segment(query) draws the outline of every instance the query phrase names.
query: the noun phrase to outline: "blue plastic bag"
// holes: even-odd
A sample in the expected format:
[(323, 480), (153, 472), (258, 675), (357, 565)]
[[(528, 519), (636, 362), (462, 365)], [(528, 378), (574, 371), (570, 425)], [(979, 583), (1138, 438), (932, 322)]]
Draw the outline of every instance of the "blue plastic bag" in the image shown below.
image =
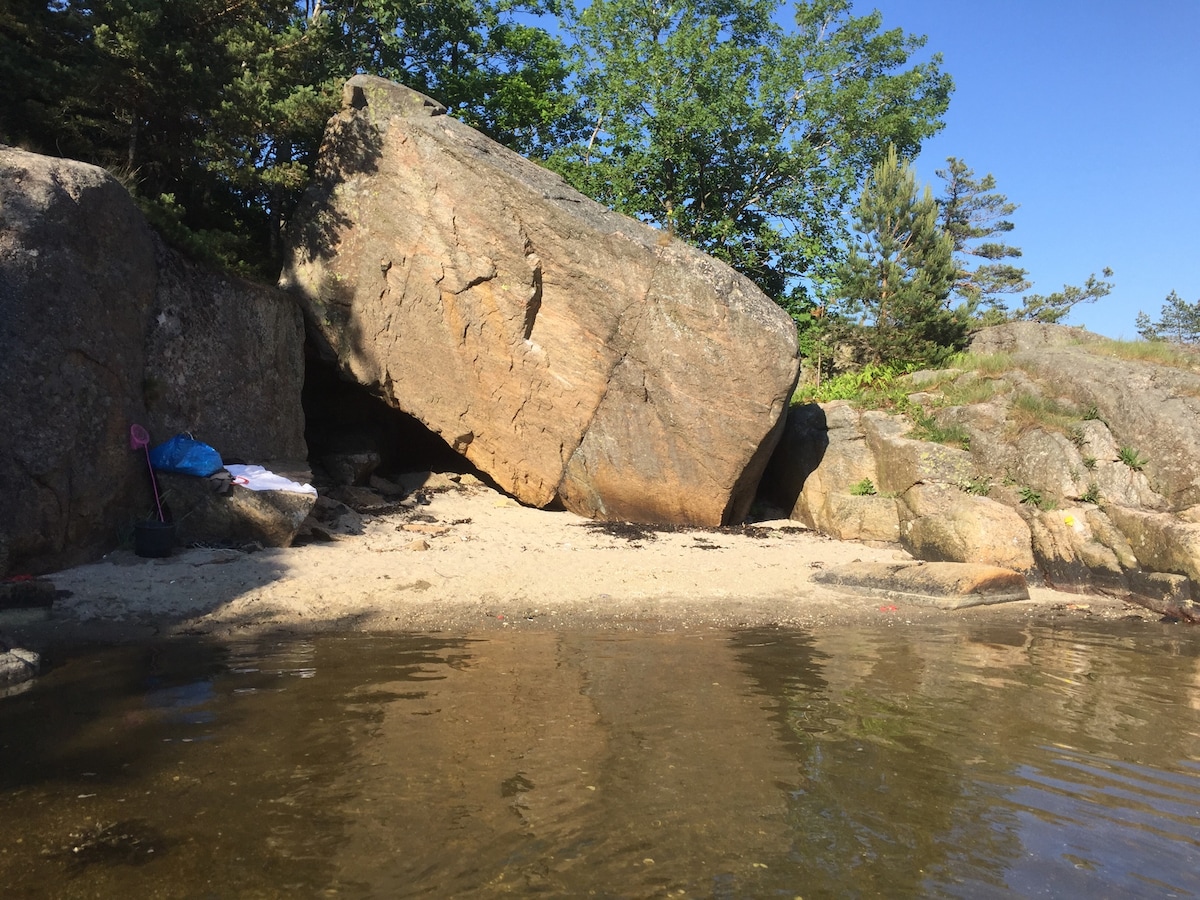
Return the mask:
[(150, 450), (150, 463), (155, 470), (205, 477), (215, 474), (223, 468), (223, 462), (218, 452), (212, 447), (194, 439), (188, 434), (179, 434)]

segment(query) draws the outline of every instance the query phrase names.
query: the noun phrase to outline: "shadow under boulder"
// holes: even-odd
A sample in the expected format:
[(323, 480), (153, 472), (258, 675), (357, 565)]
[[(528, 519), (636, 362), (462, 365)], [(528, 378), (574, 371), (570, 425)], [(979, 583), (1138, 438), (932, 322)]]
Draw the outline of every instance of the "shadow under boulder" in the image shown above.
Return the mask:
[(305, 435), (314, 482), (320, 488), (331, 486), (369, 486), (373, 476), (381, 475), (393, 481), (401, 473), (426, 471), (479, 474), (469, 462), (418, 420), (373, 395), (364, 386), (341, 378), (335, 365), (309, 352), (301, 401), (305, 416)]

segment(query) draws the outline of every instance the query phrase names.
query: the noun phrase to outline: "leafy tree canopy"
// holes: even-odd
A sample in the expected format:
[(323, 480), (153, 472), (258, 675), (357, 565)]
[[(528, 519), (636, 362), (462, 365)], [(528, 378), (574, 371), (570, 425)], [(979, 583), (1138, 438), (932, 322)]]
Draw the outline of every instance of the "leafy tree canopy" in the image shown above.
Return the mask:
[(566, 28), (575, 40), (581, 103), (590, 119), (590, 133), (552, 155), (549, 162), (585, 193), (622, 212), (666, 229), (744, 272), (769, 294), (799, 312), (816, 302), (806, 285), (820, 293), (831, 281), (846, 234), (845, 208), (890, 143), (908, 155), (939, 128), (953, 86), (936, 56), (926, 63), (910, 64), (910, 57), (925, 41), (897, 29), (883, 30), (880, 14), (852, 15), (850, 0), (816, 0), (794, 3), (794, 28), (783, 29), (775, 21), (781, 0), (597, 0), (566, 14)]
[(0, 140), (99, 164), (119, 173), (144, 204), (153, 221), (171, 237), (230, 266), (271, 278), (278, 272), (280, 231), (308, 177), (325, 122), (336, 108), (343, 80), (359, 71), (399, 79), (438, 98), (467, 121), (528, 154), (562, 139), (556, 130), (569, 121), (565, 81), (569, 72), (561, 42), (541, 29), (519, 23), (519, 13), (548, 11), (548, 0), (330, 0), (324, 2), (197, 0), (11, 0), (0, 8), (0, 69), (13, 88), (0, 102)]
[(448, 107), (454, 115), (510, 147), (528, 155), (544, 155), (568, 135), (573, 105), (565, 86), (570, 70), (562, 41), (538, 26), (523, 23), (522, 17), (559, 13), (558, 0), (328, 0), (318, 4), (320, 21), (329, 27), (328, 48), (340, 79), (358, 71), (378, 75), (430, 94)]

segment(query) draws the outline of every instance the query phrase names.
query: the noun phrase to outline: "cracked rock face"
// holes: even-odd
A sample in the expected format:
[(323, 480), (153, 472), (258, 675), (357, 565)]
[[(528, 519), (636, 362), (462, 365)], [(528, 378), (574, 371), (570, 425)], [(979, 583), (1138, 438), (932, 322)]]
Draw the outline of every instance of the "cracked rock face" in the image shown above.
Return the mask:
[(302, 298), (311, 329), (343, 373), (422, 422), (519, 500), (538, 507), (556, 504), (598, 519), (716, 525), (744, 517), (774, 442), (798, 368), (795, 328), (789, 317), (741, 275), (669, 236), (609, 211), (568, 187), (561, 179), (454, 120), (425, 97), (380, 79), (358, 75), (347, 84), (344, 107), (327, 128), (321, 179), (297, 213), (293, 252), (281, 283)]

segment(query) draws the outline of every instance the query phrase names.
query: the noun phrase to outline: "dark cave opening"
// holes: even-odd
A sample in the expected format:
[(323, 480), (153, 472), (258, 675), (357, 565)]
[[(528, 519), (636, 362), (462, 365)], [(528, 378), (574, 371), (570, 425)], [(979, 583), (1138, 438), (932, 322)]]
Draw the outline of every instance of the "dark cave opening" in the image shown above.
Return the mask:
[(310, 351), (306, 355), (305, 379), (302, 391), (302, 404), (305, 416), (305, 434), (314, 480), (331, 482), (336, 458), (359, 454), (374, 454), (378, 459), (377, 473), (385, 477), (420, 471), (468, 473), (483, 477), (466, 458), (456, 452), (439, 436), (414, 417), (393, 407), (361, 385), (342, 378), (336, 366)]

